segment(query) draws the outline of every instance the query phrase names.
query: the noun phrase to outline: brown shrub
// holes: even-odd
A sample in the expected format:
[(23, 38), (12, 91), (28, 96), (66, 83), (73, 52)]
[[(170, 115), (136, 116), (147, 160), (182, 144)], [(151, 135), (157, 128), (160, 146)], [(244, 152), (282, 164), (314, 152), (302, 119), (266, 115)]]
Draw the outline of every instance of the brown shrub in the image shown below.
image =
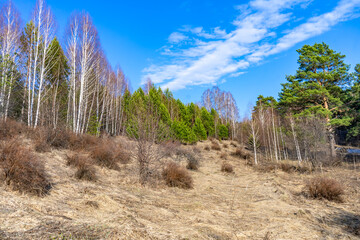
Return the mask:
[(190, 153), (189, 152), (186, 156), (187, 160), (187, 164), (186, 168), (190, 170), (198, 170), (199, 168), (199, 162), (197, 158), (196, 158), (194, 154)]
[(221, 159), (227, 159), (228, 155), (227, 153), (221, 153), (220, 156)]
[(261, 172), (272, 172), (276, 170), (277, 166), (275, 163), (271, 162), (261, 162), (263, 163), (254, 166), (256, 170), (260, 171)]
[(221, 166), (221, 171), (224, 172), (228, 173), (232, 173), (234, 172), (233, 167), (232, 165), (226, 162), (223, 162)]
[(169, 162), (164, 169), (162, 174), (165, 181), (168, 186), (173, 187), (177, 187), (187, 189), (189, 189), (193, 187), (193, 182), (192, 178), (187, 171), (187, 170), (174, 162)]
[(181, 147), (181, 143), (178, 141), (174, 141), (168, 140), (170, 141), (165, 141), (165, 142), (161, 144), (162, 149), (164, 157), (171, 157), (175, 154), (177, 154), (177, 150)]
[(22, 145), (20, 141), (15, 139), (8, 142), (4, 143), (1, 150), (0, 155), (0, 167), (3, 171), (4, 174), (3, 179), (7, 185), (11, 186), (13, 190), (26, 193), (33, 194), (40, 196), (47, 194), (51, 188), (51, 185), (49, 180), (45, 173), (44, 166), (41, 162), (37, 160), (33, 154), (27, 149), (20, 146)]
[(45, 141), (41, 138), (37, 138), (37, 139), (33, 141), (35, 141), (34, 146), (35, 144), (35, 151), (38, 152), (49, 152), (51, 149), (50, 145)]
[(231, 155), (233, 155), (240, 158), (247, 159), (245, 160), (251, 159), (251, 155), (252, 157), (251, 153), (250, 153), (243, 148), (236, 148), (235, 152)]
[(95, 168), (91, 165), (91, 161), (87, 160), (86, 156), (75, 154), (77, 155), (67, 156), (67, 165), (70, 166), (77, 168), (75, 175), (76, 178), (81, 180), (92, 181), (96, 181), (97, 179), (96, 172)]
[(230, 146), (228, 144), (224, 143), (223, 146), (224, 148), (228, 148)]
[(297, 168), (295, 168), (297, 167), (288, 163), (280, 163), (279, 166), (279, 168), (283, 171), (288, 173), (295, 172)]
[(96, 181), (97, 179), (96, 172), (95, 168), (86, 162), (80, 162), (77, 166), (77, 170), (75, 174), (75, 176), (77, 179), (89, 181)]
[(70, 133), (69, 144), (70, 148), (73, 150), (83, 150), (88, 149), (95, 145), (96, 145), (99, 140), (100, 139), (96, 137), (88, 134), (85, 134), (77, 135), (73, 133)]
[(120, 170), (118, 163), (126, 164), (126, 163), (130, 162), (131, 156), (131, 155), (128, 150), (125, 150), (121, 145), (117, 144), (110, 140), (103, 139), (100, 141), (98, 141), (97, 145), (93, 147), (92, 151), (91, 152), (91, 156), (94, 160), (97, 165), (111, 169), (116, 170)]
[(0, 140), (9, 139), (17, 136), (26, 131), (27, 127), (21, 123), (11, 119), (7, 119), (6, 121), (2, 120), (0, 120)]
[(310, 197), (315, 198), (322, 199), (324, 198), (330, 200), (342, 202), (341, 194), (342, 196), (344, 193), (343, 186), (338, 182), (334, 179), (332, 179), (324, 177), (316, 177), (307, 182), (306, 187), (307, 190)]
[(205, 149), (203, 150), (210, 151), (210, 147), (208, 145), (203, 148)]
[(211, 149), (218, 151), (221, 151), (221, 145), (220, 147), (219, 143), (215, 142), (213, 142), (211, 146)]
[(304, 164), (293, 163), (283, 162), (279, 164), (279, 168), (283, 171), (289, 173), (295, 172), (302, 173), (309, 173), (313, 171), (313, 169), (310, 164), (302, 163)]

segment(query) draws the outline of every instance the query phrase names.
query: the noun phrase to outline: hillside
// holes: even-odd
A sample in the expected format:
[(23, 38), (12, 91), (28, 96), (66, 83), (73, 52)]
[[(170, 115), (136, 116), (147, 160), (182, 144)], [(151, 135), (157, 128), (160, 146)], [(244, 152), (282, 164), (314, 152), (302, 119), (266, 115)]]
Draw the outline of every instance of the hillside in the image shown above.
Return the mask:
[[(71, 150), (54, 150), (43, 153), (36, 153), (37, 158), (45, 164), (45, 170), (51, 180), (53, 187), (47, 195), (40, 197), (14, 192), (5, 184), (0, 185), (0, 239), (357, 239), (360, 235), (360, 167), (343, 163), (340, 167), (322, 168), (310, 173), (287, 173), (277, 169), (268, 171), (256, 169), (246, 164), (245, 160), (232, 155), (237, 148), (229, 141), (221, 141), (221, 151), (204, 149), (212, 144), (209, 140), (195, 144), (178, 146), (184, 151), (193, 152), (200, 161), (199, 171), (189, 171), (194, 181), (192, 189), (169, 188), (160, 179), (144, 186), (139, 183), (137, 173), (137, 163), (133, 158), (128, 164), (121, 164), (119, 171), (95, 166), (98, 178), (97, 182), (81, 181), (74, 177), (75, 169), (67, 165), (67, 156), (72, 154)], [(341, 202), (308, 198), (304, 191), (306, 181), (320, 175), (334, 178), (343, 184), (345, 193)], [(117, 137), (110, 140), (132, 149), (135, 143), (123, 137)], [(234, 166), (234, 173), (225, 173), (220, 170), (226, 152), (227, 162)], [(166, 162), (175, 159), (185, 166), (187, 161), (183, 158), (167, 157)], [(32, 149), (34, 144), (28, 139), (22, 138), (23, 144)]]

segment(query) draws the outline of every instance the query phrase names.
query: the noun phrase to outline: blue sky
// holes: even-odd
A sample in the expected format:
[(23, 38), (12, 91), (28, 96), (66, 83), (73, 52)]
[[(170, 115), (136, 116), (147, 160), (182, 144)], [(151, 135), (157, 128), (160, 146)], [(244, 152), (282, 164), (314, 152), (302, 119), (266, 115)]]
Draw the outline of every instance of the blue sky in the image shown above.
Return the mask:
[[(360, 61), (360, 0), (254, 0), (250, 1), (218, 0), (197, 1), (193, 0), (116, 1), (68, 0), (48, 0), (47, 2), (53, 11), (58, 23), (57, 37), (63, 39), (68, 18), (72, 12), (84, 10), (90, 13), (98, 30), (103, 48), (112, 66), (120, 65), (131, 82), (132, 88), (137, 89), (148, 77), (159, 86), (168, 87), (174, 92), (174, 96), (186, 102), (199, 102), (203, 91), (215, 85), (226, 91), (231, 91), (236, 100), (242, 116), (247, 112), (249, 104), (253, 104), (259, 94), (276, 97), (281, 88), (280, 83), (285, 82), (285, 75), (294, 74), (297, 68), (297, 51), (303, 44), (313, 44), (317, 42), (326, 42), (332, 48), (346, 55), (346, 62), (353, 66)], [(29, 20), (36, 0), (13, 0), (21, 14), (24, 23)]]

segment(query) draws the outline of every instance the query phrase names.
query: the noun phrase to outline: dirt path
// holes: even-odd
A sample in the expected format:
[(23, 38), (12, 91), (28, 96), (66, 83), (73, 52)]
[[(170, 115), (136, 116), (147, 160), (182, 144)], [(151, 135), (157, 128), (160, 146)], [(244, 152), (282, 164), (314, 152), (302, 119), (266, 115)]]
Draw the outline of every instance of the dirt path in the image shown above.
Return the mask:
[[(66, 151), (56, 151), (41, 155), (55, 185), (50, 195), (43, 198), (30, 197), (5, 190), (4, 186), (0, 186), (0, 238), (28, 239), (41, 238), (46, 239), (50, 236), (70, 236), (88, 239), (265, 239), (265, 235), (271, 239), (358, 239), (348, 228), (349, 223), (360, 221), (359, 184), (349, 187), (348, 191), (352, 191), (343, 204), (308, 199), (301, 195), (304, 180), (311, 176), (295, 174), (290, 175), (281, 172), (269, 173), (261, 173), (248, 166), (241, 160), (230, 156), (228, 160), (235, 168), (235, 174), (225, 174), (220, 171), (221, 161), (218, 151), (202, 151), (200, 171), (191, 172), (194, 182), (194, 189), (186, 190), (162, 186), (154, 187), (142, 187), (137, 183), (134, 163), (124, 167), (120, 172), (98, 168), (99, 181), (95, 183), (78, 181), (73, 178), (74, 170), (65, 165)], [(231, 146), (221, 150), (230, 154), (235, 148)], [(202, 149), (209, 143), (198, 143), (197, 148)], [(355, 183), (351, 179), (346, 185)], [(349, 170), (349, 175), (354, 173)]]

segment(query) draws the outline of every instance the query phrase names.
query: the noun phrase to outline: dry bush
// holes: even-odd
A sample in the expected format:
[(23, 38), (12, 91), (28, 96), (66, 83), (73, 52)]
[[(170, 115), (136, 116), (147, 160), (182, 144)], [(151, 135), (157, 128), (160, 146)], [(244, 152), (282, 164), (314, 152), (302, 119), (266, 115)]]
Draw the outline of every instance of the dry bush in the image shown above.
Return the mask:
[(280, 163), (279, 166), (280, 169), (285, 172), (290, 173), (295, 172), (296, 170), (296, 166), (293, 165), (288, 163)]
[(12, 138), (17, 136), (26, 131), (27, 127), (21, 123), (11, 119), (9, 119), (5, 121), (4, 120), (0, 120), (0, 140), (3, 140)]
[(286, 162), (282, 162), (278, 165), (281, 170), (288, 173), (298, 172), (299, 173), (309, 173), (313, 171), (311, 165), (304, 164), (292, 163)]
[(70, 134), (69, 145), (72, 150), (83, 150), (88, 149), (95, 145), (96, 145), (99, 140), (100, 139), (96, 137), (88, 134), (85, 134), (77, 135), (73, 133)]
[(189, 189), (193, 187), (193, 181), (191, 175), (188, 173), (186, 169), (179, 165), (174, 162), (169, 162), (164, 169), (162, 174), (165, 181), (168, 186), (173, 187), (177, 187), (187, 189)]
[(230, 163), (224, 162), (223, 162), (221, 166), (221, 171), (224, 172), (228, 173), (232, 173), (234, 172), (233, 167)]
[(34, 140), (35, 151), (37, 152), (44, 153), (42, 152), (47, 152), (51, 151), (51, 148), (49, 144), (41, 138), (36, 138), (38, 139)]
[(51, 185), (46, 174), (45, 175), (44, 165), (39, 161), (35, 157), (30, 150), (21, 146), (22, 144), (19, 140), (15, 139), (10, 141), (3, 144), (1, 148), (0, 157), (0, 167), (3, 171), (3, 179), (7, 185), (11, 186), (13, 190), (26, 193), (42, 196), (48, 193), (51, 188)]
[(195, 154), (201, 154), (201, 150), (197, 147), (193, 147), (193, 149), (192, 149)]
[(272, 172), (276, 170), (277, 166), (277, 164), (272, 162), (261, 162), (263, 163), (254, 166), (255, 169), (259, 171), (264, 173), (268, 172)]
[(198, 170), (199, 168), (199, 162), (197, 158), (196, 158), (194, 154), (190, 153), (189, 152), (186, 156), (187, 160), (187, 164), (186, 168), (190, 170)]
[(227, 153), (221, 153), (220, 156), (221, 159), (227, 159), (228, 155)]
[(338, 182), (334, 179), (332, 179), (324, 177), (316, 177), (308, 181), (306, 185), (306, 189), (310, 197), (319, 199), (323, 199), (324, 198), (330, 200), (337, 201), (341, 202), (342, 200), (341, 196), (344, 194), (343, 186)]
[(55, 148), (58, 149), (65, 149), (69, 148), (70, 144), (70, 140), (73, 133), (63, 128), (51, 129), (53, 128), (47, 128), (46, 131), (46, 141), (50, 146)]
[(221, 151), (221, 145), (220, 147), (219, 143), (215, 142), (213, 142), (211, 146), (211, 149), (218, 151)]
[(77, 170), (75, 174), (75, 176), (77, 179), (89, 181), (95, 181), (97, 180), (96, 171), (94, 167), (89, 164), (85, 161), (81, 161), (77, 166)]
[(209, 151), (210, 151), (210, 146), (206, 145), (204, 148), (204, 150)]
[(116, 170), (120, 170), (119, 166), (118, 165), (119, 159), (117, 155), (118, 151), (119, 152), (114, 143), (110, 142), (111, 141), (102, 140), (93, 148), (91, 152), (91, 156), (94, 160), (96, 164), (102, 167), (106, 167), (110, 169)]
[(224, 148), (228, 148), (230, 146), (228, 144), (224, 143), (223, 146)]
[(237, 144), (235, 142), (231, 142), (231, 144), (233, 147), (237, 147)]
[(178, 141), (173, 141), (169, 140), (161, 144), (162, 149), (164, 157), (171, 157), (175, 154), (176, 156), (178, 149), (182, 148), (181, 147), (181, 143)]
[(238, 147), (232, 155), (233, 155), (240, 158), (248, 160), (249, 158), (250, 160), (252, 156), (250, 152), (247, 151), (243, 148)]
[(82, 155), (81, 155), (76, 154), (71, 156), (67, 156), (67, 165), (70, 166), (77, 168), (75, 175), (76, 178), (81, 180), (92, 181), (96, 181), (97, 179), (96, 172), (95, 168), (91, 165), (91, 161), (88, 161), (86, 157)]

